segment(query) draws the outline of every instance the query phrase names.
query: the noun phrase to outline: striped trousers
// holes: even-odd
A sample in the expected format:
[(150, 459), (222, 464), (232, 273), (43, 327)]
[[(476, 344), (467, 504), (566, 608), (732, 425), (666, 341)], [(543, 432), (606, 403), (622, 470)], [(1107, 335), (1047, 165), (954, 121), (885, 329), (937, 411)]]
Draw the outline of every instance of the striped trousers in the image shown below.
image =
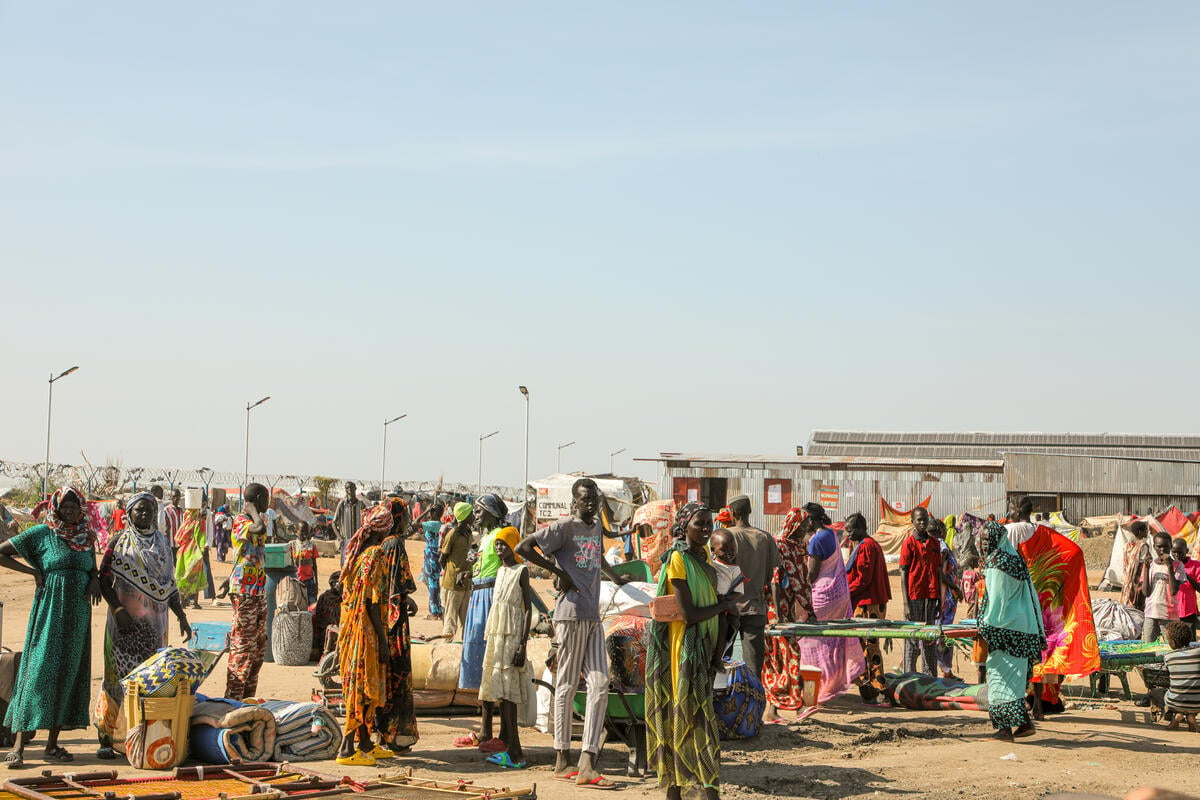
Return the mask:
[(573, 701), (582, 672), (587, 688), (587, 700), (581, 749), (594, 755), (598, 754), (609, 690), (609, 671), (603, 626), (597, 621), (565, 620), (554, 622), (555, 636), (558, 644), (554, 704), (554, 748), (559, 751), (570, 751)]

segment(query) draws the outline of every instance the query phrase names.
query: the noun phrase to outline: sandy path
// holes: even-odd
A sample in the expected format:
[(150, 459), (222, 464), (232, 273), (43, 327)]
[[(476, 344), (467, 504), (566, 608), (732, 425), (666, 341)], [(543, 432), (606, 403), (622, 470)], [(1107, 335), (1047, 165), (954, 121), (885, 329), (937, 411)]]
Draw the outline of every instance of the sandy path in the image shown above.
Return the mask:
[[(948, 800), (1045, 796), (1055, 790), (1121, 795), (1132, 786), (1150, 784), (1179, 789), (1200, 787), (1200, 735), (1150, 726), (1147, 713), (1126, 701), (1076, 701), (1077, 708), (1044, 724), (1037, 737), (1016, 745), (990, 742), (986, 715), (967, 712), (917, 712), (863, 707), (854, 696), (843, 697), (800, 725), (768, 726), (757, 740), (724, 743), (722, 758), (723, 795), (734, 798), (766, 795), (825, 798), (895, 795)], [(533, 767), (522, 773), (504, 772), (484, 763), (477, 752), (452, 748), (450, 739), (471, 728), (474, 718), (421, 717), (421, 741), (415, 754), (369, 769), (347, 769), (326, 761), (306, 765), (319, 771), (368, 777), (386, 769), (410, 766), (420, 775), (450, 779), (462, 777), (490, 786), (521, 786), (536, 782), (539, 796), (551, 800), (588, 796), (589, 792), (551, 779), (549, 765), (553, 756), (550, 736), (528, 729), (521, 734)], [(32, 580), (7, 572), (0, 576), (0, 599), (4, 604), (3, 645), (20, 649), (33, 590)], [(271, 696), (306, 699), (318, 684), (310, 667), (287, 667), (265, 664), (260, 684)], [(624, 784), (623, 797), (661, 797), (652, 783), (624, 778), (625, 748), (616, 743), (605, 750), (602, 763), (608, 775)], [(122, 762), (98, 762), (93, 731), (64, 732), (62, 743), (77, 756), (75, 768), (100, 766), (138, 774)], [(94, 692), (100, 684), (103, 614), (93, 615), (93, 654)], [(426, 619), (424, 588), (420, 586), (414, 635), (435, 635), (441, 624)], [(228, 621), (230, 612), (227, 602), (214, 609), (204, 601), (205, 609), (189, 613), (193, 621)], [(223, 662), (200, 690), (218, 696), (224, 689), (225, 672)], [(42, 768), (37, 744), (30, 745), (27, 773)], [(407, 550), (414, 565), (420, 564), (422, 545), (410, 540)], [(899, 663), (901, 647), (884, 656), (889, 666)], [(322, 559), (319, 568), (322, 576), (335, 566), (333, 559)], [(229, 565), (215, 564), (219, 576), (228, 573)], [(969, 674), (969, 665), (959, 664), (958, 674)]]

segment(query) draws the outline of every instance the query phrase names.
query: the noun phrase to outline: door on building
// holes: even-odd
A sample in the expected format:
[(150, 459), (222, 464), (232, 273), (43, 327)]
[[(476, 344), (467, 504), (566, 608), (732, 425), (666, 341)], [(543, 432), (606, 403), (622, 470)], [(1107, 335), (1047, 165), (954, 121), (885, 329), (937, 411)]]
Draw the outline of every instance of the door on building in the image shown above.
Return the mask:
[(718, 510), (725, 507), (727, 500), (727, 478), (701, 478), (700, 493), (701, 500), (715, 515)]

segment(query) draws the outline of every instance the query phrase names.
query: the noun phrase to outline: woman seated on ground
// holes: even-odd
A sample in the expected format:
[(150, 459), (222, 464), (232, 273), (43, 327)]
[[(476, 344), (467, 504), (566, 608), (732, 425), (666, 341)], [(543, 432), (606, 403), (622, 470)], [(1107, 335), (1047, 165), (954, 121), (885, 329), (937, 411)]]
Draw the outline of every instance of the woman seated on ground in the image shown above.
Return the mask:
[(45, 523), (30, 528), (0, 545), (0, 566), (33, 576), (36, 587), (21, 659), (4, 723), (17, 734), (14, 749), (3, 759), (10, 770), (23, 767), (24, 748), (37, 729), (49, 731), (43, 757), (50, 762), (71, 762), (74, 757), (58, 744), (60, 731), (87, 727), (90, 686), (90, 600), (94, 606), (100, 602), (100, 585), (94, 549), (96, 537), (87, 520), (85, 498), (77, 490), (63, 486), (51, 498)]

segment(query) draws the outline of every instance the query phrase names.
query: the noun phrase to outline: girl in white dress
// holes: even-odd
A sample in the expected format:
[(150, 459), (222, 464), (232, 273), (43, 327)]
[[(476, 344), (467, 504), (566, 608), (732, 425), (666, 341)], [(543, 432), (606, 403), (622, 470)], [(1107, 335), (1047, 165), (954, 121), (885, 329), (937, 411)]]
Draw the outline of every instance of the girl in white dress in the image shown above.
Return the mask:
[(493, 604), (488, 616), (485, 631), (486, 644), (479, 695), (481, 701), (498, 702), (501, 719), (500, 739), (506, 744), (506, 750), (487, 757), (488, 762), (509, 769), (522, 769), (526, 767), (519, 736), (518, 710), (524, 707), (531, 689), (532, 671), (526, 660), (526, 644), (530, 633), (532, 593), (527, 565), (519, 563), (514, 551), (520, 536), (515, 528), (508, 528), (494, 539), (495, 552), (501, 561), (493, 593)]

